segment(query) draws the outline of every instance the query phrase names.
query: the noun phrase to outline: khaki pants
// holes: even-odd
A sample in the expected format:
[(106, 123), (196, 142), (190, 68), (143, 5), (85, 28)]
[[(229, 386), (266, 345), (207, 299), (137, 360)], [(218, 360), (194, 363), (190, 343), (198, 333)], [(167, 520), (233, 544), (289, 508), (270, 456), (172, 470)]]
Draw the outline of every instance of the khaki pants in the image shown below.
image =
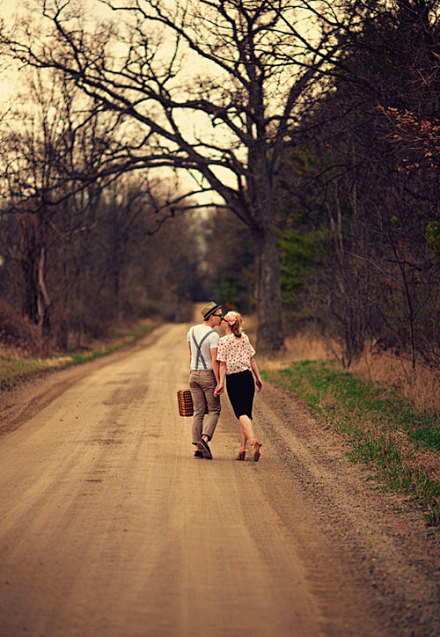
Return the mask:
[[(191, 370), (189, 384), (194, 407), (192, 430), (193, 444), (196, 444), (200, 440), (202, 435), (206, 435), (211, 440), (219, 418), (221, 406), (219, 397), (214, 397), (213, 393), (217, 383), (213, 370)], [(205, 405), (208, 409), (208, 413), (205, 415)]]

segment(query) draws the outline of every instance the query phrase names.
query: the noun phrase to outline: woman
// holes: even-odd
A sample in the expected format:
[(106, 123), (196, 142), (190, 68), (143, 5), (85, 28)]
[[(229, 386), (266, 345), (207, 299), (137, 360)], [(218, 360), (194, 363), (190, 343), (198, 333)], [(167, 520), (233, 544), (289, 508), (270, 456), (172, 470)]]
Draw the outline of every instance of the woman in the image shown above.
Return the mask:
[(232, 407), (241, 427), (241, 447), (236, 459), (244, 462), (246, 454), (246, 446), (248, 439), (252, 447), (254, 462), (259, 461), (261, 444), (256, 438), (252, 426), (252, 408), (255, 389), (252, 371), (254, 375), (258, 391), (262, 389), (262, 383), (258, 368), (254, 358), (255, 351), (242, 327), (243, 321), (242, 316), (237, 312), (230, 311), (223, 318), (222, 326), (225, 326), (226, 335), (219, 339), (218, 345), (217, 358), (220, 364), (219, 375), (219, 381), (213, 395), (218, 397), (224, 390), (225, 377), (227, 391)]

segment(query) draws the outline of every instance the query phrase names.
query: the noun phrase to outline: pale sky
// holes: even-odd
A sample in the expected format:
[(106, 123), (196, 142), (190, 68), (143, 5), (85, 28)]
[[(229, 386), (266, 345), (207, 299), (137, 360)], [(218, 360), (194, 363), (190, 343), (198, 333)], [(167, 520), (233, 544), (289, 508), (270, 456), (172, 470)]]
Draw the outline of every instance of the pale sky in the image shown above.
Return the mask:
[[(0, 116), (7, 111), (13, 102), (18, 90), (20, 86), (20, 80), (19, 73), (11, 66), (2, 70), (0, 77)], [(21, 11), (25, 11), (26, 0), (0, 0), (0, 18), (4, 18), (7, 26), (13, 22), (14, 16)], [(108, 9), (103, 7), (97, 0), (79, 0), (83, 7), (95, 11), (103, 11), (108, 12)], [(200, 119), (193, 115), (188, 117), (188, 136), (192, 138), (192, 130), (194, 126), (200, 127)], [(181, 174), (181, 182), (187, 190), (195, 186), (192, 178), (188, 175)], [(230, 181), (230, 175), (226, 173), (222, 175), (223, 181)], [(43, 0), (37, 0), (41, 7), (42, 1)], [(220, 173), (226, 172), (219, 169)], [(196, 65), (200, 67), (200, 62)], [(30, 2), (31, 6), (34, 3)]]
[(17, 5), (18, 4), (17, 0), (2, 0), (0, 3), (0, 12), (1, 14), (5, 14), (9, 13), (14, 11), (13, 10)]
[(24, 3), (22, 0), (0, 0), (0, 16), (8, 17), (12, 16), (23, 7)]

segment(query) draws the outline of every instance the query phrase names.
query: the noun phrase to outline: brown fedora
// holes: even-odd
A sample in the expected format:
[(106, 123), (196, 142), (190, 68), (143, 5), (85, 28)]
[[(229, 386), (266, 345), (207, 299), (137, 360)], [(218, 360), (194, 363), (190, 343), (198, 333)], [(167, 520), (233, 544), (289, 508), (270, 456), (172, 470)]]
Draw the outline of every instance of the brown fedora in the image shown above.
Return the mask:
[(201, 313), (205, 321), (206, 320), (218, 309), (221, 308), (221, 305), (217, 304), (213, 301), (211, 301), (203, 306), (201, 309)]

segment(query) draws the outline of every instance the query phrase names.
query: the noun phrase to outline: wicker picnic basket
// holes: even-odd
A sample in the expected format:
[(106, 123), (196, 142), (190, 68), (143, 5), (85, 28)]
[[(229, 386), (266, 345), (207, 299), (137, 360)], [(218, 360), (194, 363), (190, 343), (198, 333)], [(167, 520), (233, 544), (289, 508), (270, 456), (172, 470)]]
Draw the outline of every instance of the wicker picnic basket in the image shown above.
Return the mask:
[(191, 393), (189, 389), (183, 390), (177, 390), (177, 395), (179, 411), (180, 416), (193, 416), (193, 403)]

